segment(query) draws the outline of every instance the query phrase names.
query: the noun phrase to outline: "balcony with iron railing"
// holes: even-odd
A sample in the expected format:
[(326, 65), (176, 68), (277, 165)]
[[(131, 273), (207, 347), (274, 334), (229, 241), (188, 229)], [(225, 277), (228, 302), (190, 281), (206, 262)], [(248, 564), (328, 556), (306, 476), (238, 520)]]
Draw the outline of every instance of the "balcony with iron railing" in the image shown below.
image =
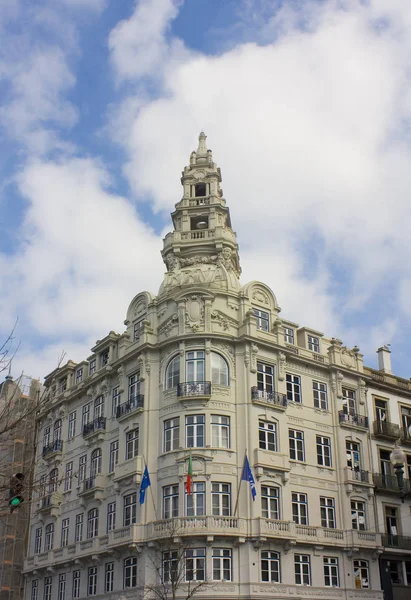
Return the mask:
[(45, 446), (44, 445), (42, 452), (42, 456), (44, 459), (48, 459), (54, 457), (58, 454), (61, 454), (63, 450), (63, 440), (59, 439), (57, 439)]
[(180, 400), (201, 399), (207, 399), (208, 400), (211, 396), (212, 389), (210, 381), (191, 381), (187, 382), (183, 382), (178, 384), (177, 389), (177, 396)]
[(357, 468), (353, 468), (345, 467), (344, 472), (344, 479), (345, 483), (361, 483), (369, 485), (372, 485), (370, 474), (368, 471)]
[(374, 436), (379, 438), (392, 440), (396, 440), (400, 438), (400, 429), (398, 424), (395, 424), (385, 420), (376, 420), (373, 424), (373, 430)]
[(401, 489), (399, 485), (397, 475), (389, 475), (378, 473), (373, 473), (373, 479), (376, 490), (382, 492), (400, 494), (407, 494), (411, 492), (411, 483), (409, 479), (403, 479), (403, 489)]
[(405, 444), (411, 444), (411, 424), (410, 426), (401, 428), (400, 433), (401, 442)]
[(139, 394), (132, 397), (126, 402), (118, 406), (116, 412), (116, 416), (117, 420), (121, 420), (138, 411), (142, 410), (144, 407), (144, 395)]
[(358, 428), (368, 429), (369, 425), (368, 417), (358, 414), (354, 412), (347, 412), (342, 409), (339, 413), (339, 421), (340, 425), (348, 427), (357, 429)]
[(384, 547), (391, 548), (396, 548), (404, 550), (411, 550), (411, 537), (407, 536), (397, 535), (386, 534), (382, 536), (382, 543)]
[(253, 403), (258, 403), (269, 404), (273, 408), (283, 411), (287, 408), (287, 395), (283, 394), (274, 391), (260, 390), (255, 386), (251, 388), (251, 396)]
[(89, 423), (83, 425), (83, 438), (89, 437), (97, 433), (106, 431), (106, 417), (98, 417)]

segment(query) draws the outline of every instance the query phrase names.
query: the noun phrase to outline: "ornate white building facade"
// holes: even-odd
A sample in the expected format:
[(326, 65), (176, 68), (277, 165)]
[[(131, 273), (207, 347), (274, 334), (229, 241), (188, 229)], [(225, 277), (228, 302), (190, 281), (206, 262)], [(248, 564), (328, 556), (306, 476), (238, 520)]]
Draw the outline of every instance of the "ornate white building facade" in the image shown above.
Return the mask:
[[(384, 550), (374, 484), (367, 391), (373, 379), (357, 347), (349, 350), (338, 340), (281, 318), (276, 296), (264, 283), (254, 282), (241, 286), (238, 246), (220, 184), (222, 179), (202, 132), (197, 149), (182, 174), (183, 196), (172, 214), (173, 231), (165, 236), (162, 254), (167, 269), (157, 297), (144, 291), (131, 300), (122, 335), (111, 332), (92, 347), (92, 356), (80, 363), (69, 362), (45, 378), (50, 400), (38, 420), (38, 456), (36, 477), (41, 489), (33, 504), (29, 551), (26, 561), (26, 600), (62, 600), (92, 596), (109, 599), (172, 597), (164, 584), (182, 561), (182, 578), (174, 590), (177, 598), (186, 598), (196, 581), (207, 580), (195, 595), (216, 599), (305, 598), (382, 600), (379, 559)], [(240, 481), (246, 452), (256, 481), (257, 498), (253, 502), (248, 481)], [(151, 481), (143, 504), (139, 505), (139, 487), (146, 463)], [(193, 494), (187, 495), (185, 487), (189, 456), (193, 466)], [(403, 400), (411, 406), (409, 383)], [(361, 447), (361, 463), (356, 457)]]

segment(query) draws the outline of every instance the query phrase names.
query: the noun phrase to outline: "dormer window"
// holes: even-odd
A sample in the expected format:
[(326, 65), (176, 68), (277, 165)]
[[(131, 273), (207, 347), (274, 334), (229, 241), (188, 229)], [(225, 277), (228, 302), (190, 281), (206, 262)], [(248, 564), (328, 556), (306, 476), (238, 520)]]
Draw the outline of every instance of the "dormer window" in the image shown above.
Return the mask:
[(294, 344), (294, 331), (292, 328), (284, 327), (284, 339), (285, 343), (292, 344)]
[(144, 320), (143, 319), (138, 321), (134, 324), (134, 341), (138, 341), (140, 338), (143, 328), (143, 322)]
[(65, 391), (66, 391), (67, 387), (67, 377), (65, 377), (59, 380), (59, 392), (61, 393)]
[(309, 335), (308, 336), (308, 349), (314, 352), (315, 352), (319, 353), (320, 351), (319, 339), (320, 338)]
[(108, 364), (109, 360), (109, 351), (107, 348), (101, 355), (101, 368), (102, 368)]
[(204, 183), (199, 183), (195, 185), (195, 197), (202, 197), (206, 196), (206, 184)]
[(91, 375), (95, 373), (96, 369), (96, 359), (91, 359), (89, 363), (89, 375)]
[(264, 331), (269, 331), (269, 313), (260, 309), (254, 308), (253, 311), (257, 319), (257, 329), (260, 329)]
[(76, 374), (76, 384), (80, 383), (82, 381), (83, 377), (83, 367), (81, 367), (77, 369)]

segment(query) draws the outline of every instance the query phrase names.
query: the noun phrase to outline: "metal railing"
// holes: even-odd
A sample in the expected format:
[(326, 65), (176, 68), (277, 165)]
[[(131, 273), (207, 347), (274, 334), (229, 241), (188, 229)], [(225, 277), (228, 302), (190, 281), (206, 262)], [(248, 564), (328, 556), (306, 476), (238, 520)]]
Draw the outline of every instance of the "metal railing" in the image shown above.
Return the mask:
[(411, 550), (411, 537), (407, 536), (395, 535), (386, 534), (388, 535), (382, 535), (382, 542), (383, 546), (389, 547), (393, 547), (402, 549)]
[(400, 433), (400, 437), (402, 442), (404, 443), (411, 444), (411, 426), (407, 427), (405, 427), (401, 428)]
[(406, 479), (402, 480), (404, 484), (403, 489), (400, 489), (397, 477), (396, 475), (389, 475), (378, 473), (373, 473), (373, 481), (377, 489), (395, 492), (410, 493), (411, 491), (411, 484), (410, 480)]
[(364, 470), (353, 468), (355, 469), (347, 469), (347, 471), (349, 475), (349, 479), (352, 481), (356, 481), (365, 483), (369, 483), (369, 472)]
[(106, 418), (104, 417), (99, 417), (90, 422), (91, 423), (86, 423), (83, 427), (83, 436), (86, 436), (91, 434), (100, 430), (105, 430), (106, 428)]
[(139, 394), (131, 398), (126, 402), (122, 404), (117, 407), (116, 416), (117, 419), (124, 415), (129, 413), (133, 411), (144, 407), (144, 395)]
[(400, 429), (398, 424), (395, 424), (388, 421), (376, 420), (373, 424), (373, 431), (375, 436), (393, 439), (398, 439), (400, 436)]
[(286, 408), (287, 406), (287, 395), (276, 392), (269, 392), (265, 390), (261, 390), (256, 387), (252, 387), (251, 392), (252, 400), (261, 400), (268, 403), (273, 404), (279, 407)]
[(203, 396), (211, 396), (211, 381), (196, 381), (194, 382), (187, 382), (179, 383), (177, 387), (177, 397)]
[(368, 428), (369, 424), (368, 417), (352, 412), (349, 413), (342, 410), (339, 413), (339, 422), (342, 423), (348, 424), (353, 426), (358, 427)]
[(42, 453), (42, 457), (44, 458), (56, 452), (62, 452), (63, 448), (63, 440), (59, 439), (56, 439), (51, 443), (46, 446), (43, 447)]

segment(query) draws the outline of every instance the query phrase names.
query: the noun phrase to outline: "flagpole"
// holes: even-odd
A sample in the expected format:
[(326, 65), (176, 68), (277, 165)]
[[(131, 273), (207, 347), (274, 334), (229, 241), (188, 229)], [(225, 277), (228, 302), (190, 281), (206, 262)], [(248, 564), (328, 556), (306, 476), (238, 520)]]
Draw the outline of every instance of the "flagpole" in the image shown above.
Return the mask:
[[(153, 490), (152, 489), (152, 485), (148, 485), (149, 488), (152, 501), (156, 520), (159, 520), (158, 517), (156, 506), (154, 498)], [(147, 522), (147, 505), (145, 502), (145, 522)], [(142, 456), (145, 467), (147, 467), (146, 459), (145, 458), (144, 453)]]
[[(235, 517), (237, 512), (239, 501), (239, 496), (242, 479), (242, 470), (241, 472), (238, 486), (236, 502), (234, 511), (233, 516)], [(241, 469), (243, 470), (244, 468), (245, 457), (247, 456), (247, 449), (245, 449), (245, 452), (243, 462)]]

